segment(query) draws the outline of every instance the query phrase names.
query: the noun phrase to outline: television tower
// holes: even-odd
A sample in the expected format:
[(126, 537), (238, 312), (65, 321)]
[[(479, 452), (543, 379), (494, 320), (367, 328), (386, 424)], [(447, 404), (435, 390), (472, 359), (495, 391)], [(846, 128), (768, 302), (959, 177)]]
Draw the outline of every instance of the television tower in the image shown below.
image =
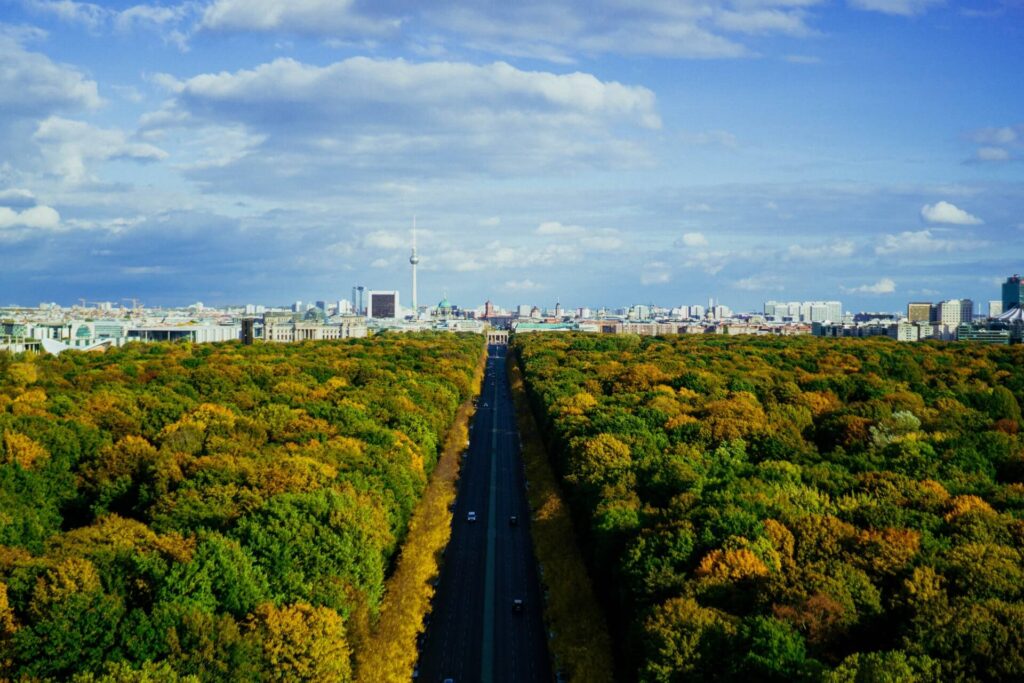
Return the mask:
[(418, 318), (417, 289), (417, 265), (419, 262), (419, 258), (417, 254), (416, 243), (416, 219), (414, 215), (413, 219), (412, 236), (412, 249), (409, 261), (412, 267), (412, 296), (413, 318)]

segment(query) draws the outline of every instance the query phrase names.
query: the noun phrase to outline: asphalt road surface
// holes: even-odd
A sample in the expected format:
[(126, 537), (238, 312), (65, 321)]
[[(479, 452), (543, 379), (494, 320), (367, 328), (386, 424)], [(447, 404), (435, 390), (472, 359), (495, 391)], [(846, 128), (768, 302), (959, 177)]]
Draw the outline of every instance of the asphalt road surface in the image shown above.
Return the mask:
[[(536, 562), (533, 552), (517, 428), (506, 371), (506, 346), (490, 345), (487, 369), (467, 452), (463, 462), (453, 520), (452, 535), (445, 554), (432, 612), (423, 638), (417, 680), (433, 683), (451, 678), (455, 683), (526, 682), (552, 680), (541, 610), (541, 597)], [(513, 600), (522, 600), (522, 612), (513, 609)], [(470, 511), (476, 513), (476, 522), (466, 520)], [(518, 524), (510, 524), (511, 515), (518, 517)]]

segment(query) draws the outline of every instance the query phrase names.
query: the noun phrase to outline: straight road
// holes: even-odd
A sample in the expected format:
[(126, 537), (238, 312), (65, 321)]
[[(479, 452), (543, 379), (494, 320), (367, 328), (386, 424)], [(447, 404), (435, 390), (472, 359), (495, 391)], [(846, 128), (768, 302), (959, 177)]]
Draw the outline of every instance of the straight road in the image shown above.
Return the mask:
[[(430, 620), (423, 640), (418, 679), (432, 683), (450, 678), (457, 682), (547, 682), (552, 680), (541, 610), (541, 596), (531, 537), (517, 427), (506, 371), (506, 346), (490, 345), (487, 369), (466, 457), (463, 462), (454, 514), (452, 535), (446, 551)], [(522, 612), (513, 611), (513, 600), (523, 600)], [(476, 522), (467, 521), (468, 513), (475, 512)], [(509, 522), (514, 514), (519, 522), (514, 525)]]

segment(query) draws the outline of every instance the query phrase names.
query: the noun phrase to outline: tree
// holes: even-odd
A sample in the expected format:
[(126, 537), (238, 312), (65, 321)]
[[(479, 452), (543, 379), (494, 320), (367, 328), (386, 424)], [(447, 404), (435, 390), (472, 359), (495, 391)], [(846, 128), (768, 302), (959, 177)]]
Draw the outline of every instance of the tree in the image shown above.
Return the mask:
[(644, 631), (647, 655), (639, 680), (663, 683), (674, 681), (691, 681), (714, 680), (720, 662), (728, 659), (731, 640), (736, 632), (736, 627), (722, 612), (702, 607), (692, 598), (673, 598), (656, 607), (644, 623)]
[(312, 681), (336, 681), (340, 683), (351, 680), (350, 650), (345, 638), (344, 623), (336, 611), (323, 607), (316, 607), (300, 602), (278, 608), (269, 602), (259, 606), (246, 622), (247, 638), (258, 645), (261, 659), (260, 680), (269, 682)]

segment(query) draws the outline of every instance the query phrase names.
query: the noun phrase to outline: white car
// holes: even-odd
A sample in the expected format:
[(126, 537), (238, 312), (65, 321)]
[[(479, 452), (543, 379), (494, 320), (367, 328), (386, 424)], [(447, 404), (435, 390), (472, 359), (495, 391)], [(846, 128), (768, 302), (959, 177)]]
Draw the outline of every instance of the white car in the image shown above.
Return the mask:
[(467, 522), (476, 522), (477, 520), (476, 512), (474, 511), (469, 511), (467, 514)]

